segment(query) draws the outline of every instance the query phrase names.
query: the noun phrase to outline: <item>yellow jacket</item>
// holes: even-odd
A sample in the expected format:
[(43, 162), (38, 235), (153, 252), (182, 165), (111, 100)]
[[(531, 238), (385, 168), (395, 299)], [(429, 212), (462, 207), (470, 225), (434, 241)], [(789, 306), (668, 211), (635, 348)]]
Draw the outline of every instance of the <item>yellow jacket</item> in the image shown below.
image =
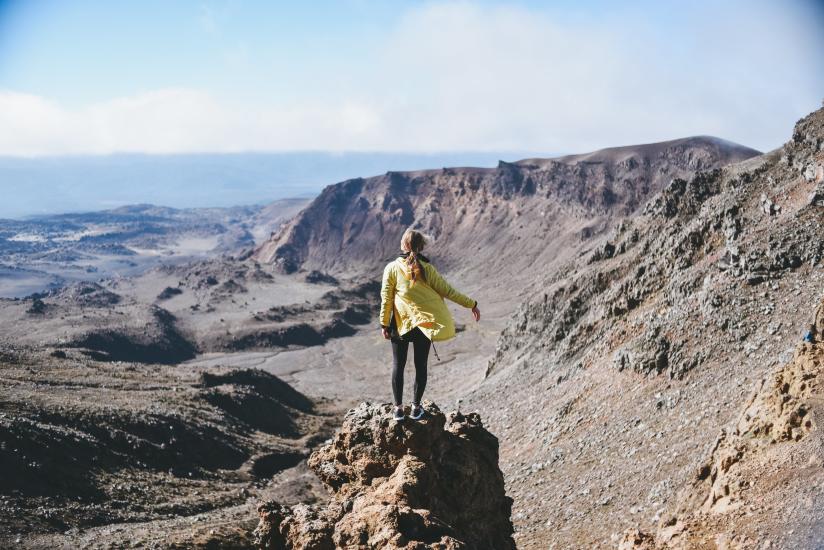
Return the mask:
[(426, 281), (419, 280), (415, 282), (411, 281), (409, 270), (402, 256), (388, 264), (383, 271), (381, 294), (380, 324), (388, 328), (393, 310), (399, 334), (402, 335), (418, 326), (430, 340), (437, 341), (447, 340), (455, 336), (455, 325), (444, 298), (471, 309), (477, 302), (455, 290), (438, 272), (435, 267), (419, 256), (420, 264), (425, 272)]

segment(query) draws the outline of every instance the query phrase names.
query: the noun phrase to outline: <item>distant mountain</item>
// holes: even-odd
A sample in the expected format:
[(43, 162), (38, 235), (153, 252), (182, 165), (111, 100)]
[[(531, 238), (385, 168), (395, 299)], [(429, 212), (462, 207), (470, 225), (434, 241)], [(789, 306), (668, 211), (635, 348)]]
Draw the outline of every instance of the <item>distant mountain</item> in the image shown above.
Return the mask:
[(553, 264), (582, 242), (605, 230), (609, 221), (629, 214), (674, 178), (681, 178), (755, 156), (758, 151), (716, 138), (700, 136), (659, 143), (606, 149), (592, 153), (547, 159), (528, 159), (513, 163), (502, 162), (495, 168), (449, 168), (408, 172), (390, 172), (382, 176), (353, 179), (327, 187), (313, 202), (256, 251), (257, 259), (280, 264), (285, 271), (300, 269), (356, 273), (381, 267), (397, 250), (402, 230), (413, 224), (436, 238), (431, 249), (439, 266), (518, 278), (528, 266)]
[(179, 208), (198, 207), (220, 207), (265, 203), (281, 198), (313, 196), (329, 183), (356, 176), (384, 173), (388, 170), (414, 169), (423, 166), (475, 165), (494, 166), (498, 159), (516, 155), (499, 153), (459, 153), (425, 154), (292, 152), (283, 153), (195, 154), (159, 155), (125, 154), (94, 156), (27, 158), (0, 157), (0, 191), (4, 195), (0, 205), (0, 218), (16, 218), (32, 215), (110, 209), (124, 205), (150, 202)]

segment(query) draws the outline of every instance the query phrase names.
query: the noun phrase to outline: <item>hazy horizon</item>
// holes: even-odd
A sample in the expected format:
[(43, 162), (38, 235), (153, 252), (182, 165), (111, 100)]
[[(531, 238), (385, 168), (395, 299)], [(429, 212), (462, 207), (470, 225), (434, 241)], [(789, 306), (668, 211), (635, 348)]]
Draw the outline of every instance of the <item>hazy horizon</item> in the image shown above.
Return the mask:
[(199, 207), (228, 207), (261, 204), (284, 198), (313, 197), (328, 185), (356, 177), (367, 177), (395, 171), (461, 166), (494, 167), (499, 160), (511, 161), (530, 156), (530, 152), (456, 152), (435, 154), (297, 151), (293, 152), (204, 153), (151, 154), (147, 153), (116, 153), (104, 155), (68, 155), (30, 158), (24, 157), (0, 156), (0, 188), (7, 188), (5, 198), (0, 204), (0, 219), (21, 219), (36, 216), (104, 210), (141, 203), (176, 208)]

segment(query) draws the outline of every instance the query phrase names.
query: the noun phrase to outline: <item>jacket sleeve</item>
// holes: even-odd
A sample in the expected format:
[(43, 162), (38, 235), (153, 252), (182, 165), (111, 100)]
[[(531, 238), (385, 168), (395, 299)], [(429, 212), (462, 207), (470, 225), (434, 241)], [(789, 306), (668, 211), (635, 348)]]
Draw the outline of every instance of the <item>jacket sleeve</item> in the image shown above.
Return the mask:
[(475, 306), (477, 302), (453, 288), (438, 272), (435, 267), (427, 263), (425, 269), (426, 270), (427, 284), (440, 295), (464, 307), (471, 308)]
[(381, 292), (380, 322), (381, 326), (388, 327), (390, 323), (390, 319), (394, 304), (396, 277), (395, 272), (390, 263), (384, 270), (382, 279)]

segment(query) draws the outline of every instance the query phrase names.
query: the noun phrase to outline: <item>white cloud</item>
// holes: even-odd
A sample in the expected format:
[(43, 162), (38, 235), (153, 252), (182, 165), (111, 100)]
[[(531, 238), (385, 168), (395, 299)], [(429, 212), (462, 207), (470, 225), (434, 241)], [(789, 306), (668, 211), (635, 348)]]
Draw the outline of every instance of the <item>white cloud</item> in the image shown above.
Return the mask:
[[(11, 91), (0, 92), (0, 154), (25, 155), (135, 151), (155, 153), (260, 150), (521, 150), (555, 152), (585, 151), (604, 146), (660, 140), (695, 134), (713, 134), (760, 148), (775, 147), (788, 137), (794, 119), (819, 106), (822, 83), (816, 56), (821, 37), (807, 37), (781, 6), (754, 3), (743, 13), (721, 13), (710, 19), (699, 13), (684, 16), (690, 27), (669, 39), (666, 30), (654, 28), (634, 14), (602, 21), (564, 21), (522, 8), (481, 6), (466, 2), (440, 2), (410, 9), (370, 59), (352, 60), (359, 78), (336, 94), (307, 89), (301, 98), (238, 103), (203, 90), (181, 88), (154, 90), (70, 110), (47, 98)], [(330, 72), (320, 85), (328, 87), (348, 69), (316, 67), (316, 73)], [(242, 44), (231, 56), (248, 65), (252, 54)], [(215, 30), (213, 13), (204, 8), (200, 25)], [(290, 75), (276, 75), (285, 82)]]
[[(411, 13), (397, 30), (384, 56), (385, 80), (402, 84), (396, 88), (412, 90), (408, 100), (387, 109), (385, 126), (403, 129), (397, 133), (407, 147), (509, 148), (554, 151), (581, 151), (603, 146), (659, 140), (698, 134), (714, 134), (758, 147), (774, 147), (788, 137), (795, 119), (818, 106), (824, 78), (817, 69), (821, 32), (811, 41), (785, 7), (753, 2), (743, 11), (717, 9), (713, 14), (682, 14), (689, 28), (677, 33), (651, 27), (635, 13), (598, 22), (587, 21), (563, 24), (547, 16), (512, 7), (481, 8), (468, 2), (433, 4)], [(386, 92), (383, 97), (399, 97)]]
[(319, 104), (294, 106), (289, 108), (245, 108), (220, 102), (207, 93), (184, 89), (166, 89), (116, 99), (77, 110), (69, 110), (43, 98), (31, 95), (0, 91), (0, 153), (9, 155), (34, 156), (45, 154), (66, 154), (128, 152), (166, 153), (175, 152), (318, 149), (344, 150), (360, 136), (371, 131), (377, 121), (376, 115), (365, 105), (349, 102), (333, 106)]

